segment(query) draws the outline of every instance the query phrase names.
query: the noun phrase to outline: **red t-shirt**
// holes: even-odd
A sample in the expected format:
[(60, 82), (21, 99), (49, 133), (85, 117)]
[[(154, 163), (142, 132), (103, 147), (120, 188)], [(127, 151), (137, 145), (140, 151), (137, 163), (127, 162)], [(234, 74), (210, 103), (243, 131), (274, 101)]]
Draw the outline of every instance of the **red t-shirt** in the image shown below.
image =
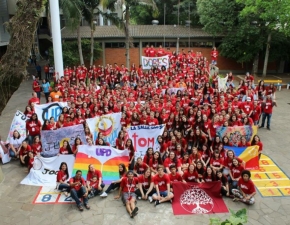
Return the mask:
[(97, 181), (99, 181), (99, 178), (102, 178), (102, 175), (100, 171), (95, 169), (95, 171), (94, 172), (90, 171), (88, 171), (87, 175), (87, 179), (85, 180), (90, 181), (92, 181), (93, 176), (95, 175), (97, 177)]
[(28, 130), (29, 134), (29, 135), (33, 136), (40, 135), (41, 122), (38, 120), (39, 121), (34, 121), (28, 120), (26, 123), (26, 129)]
[(177, 159), (177, 163), (173, 162), (170, 158), (166, 158), (163, 163), (163, 164), (165, 168), (168, 167), (168, 168), (173, 165), (175, 165), (177, 167), (181, 167), (181, 165), (179, 161)]
[(148, 168), (146, 163), (142, 162), (142, 165), (137, 166), (137, 164), (135, 164), (134, 169), (137, 173), (138, 174), (144, 174), (145, 170)]
[(171, 174), (169, 174), (169, 178), (172, 185), (172, 182), (181, 182), (182, 180), (182, 178), (180, 174), (178, 173), (177, 172), (174, 176), (171, 172)]
[(22, 147), (20, 148), (19, 155), (22, 156), (26, 155), (30, 150), (31, 152), (31, 146), (29, 145), (28, 144), (26, 149)]
[(140, 185), (141, 183), (144, 189), (148, 189), (150, 185), (149, 180), (147, 177), (146, 179), (144, 175), (140, 175), (138, 178), (138, 182)]
[(183, 175), (183, 179), (187, 182), (195, 182), (198, 177), (198, 173), (195, 171), (192, 173), (188, 172), (190, 171), (185, 171)]
[(245, 194), (251, 194), (255, 192), (256, 192), (254, 185), (252, 181), (253, 180), (250, 180), (247, 182), (244, 181), (242, 177), (241, 177), (238, 182), (238, 185)]
[(60, 148), (59, 153), (62, 154), (69, 154), (69, 152), (67, 148), (61, 147)]
[(38, 153), (41, 153), (42, 151), (42, 146), (40, 142), (39, 143), (35, 143), (31, 145), (32, 150), (35, 155)]
[(80, 190), (82, 186), (86, 186), (86, 184), (84, 178), (81, 177), (80, 179), (76, 179), (75, 177), (71, 178), (70, 177), (69, 183), (71, 184), (76, 182), (80, 182), (82, 184), (79, 184), (73, 187), (71, 187), (71, 189), (75, 189), (76, 191)]
[(153, 181), (154, 179), (154, 184), (157, 185), (158, 185), (159, 191), (162, 192), (167, 191), (167, 184), (170, 184), (170, 179), (168, 175), (166, 174), (164, 174), (161, 178), (158, 174), (154, 176)]
[[(227, 157), (224, 159), (224, 166), (228, 167), (229, 169), (232, 165), (232, 159), (231, 159)], [(243, 160), (237, 157), (234, 157), (239, 161), (237, 162), (242, 163), (243, 161)]]
[(132, 193), (135, 192), (135, 191), (137, 187), (138, 182), (138, 178), (137, 177), (133, 177), (133, 180), (129, 180), (128, 178), (124, 177), (121, 182), (120, 187), (122, 188), (122, 192), (128, 192)]
[(59, 181), (65, 182), (68, 178), (66, 174), (61, 170), (59, 172), (58, 170), (57, 177), (57, 182), (61, 182)]
[(231, 172), (231, 173), (234, 179), (235, 179), (241, 176), (241, 173), (244, 169), (244, 167), (240, 165), (237, 167), (236, 167), (232, 165), (230, 168)]
[(210, 162), (210, 166), (211, 165), (215, 167), (221, 167), (219, 166), (223, 165), (224, 161), (223, 163), (224, 160), (221, 158), (217, 159), (211, 158)]

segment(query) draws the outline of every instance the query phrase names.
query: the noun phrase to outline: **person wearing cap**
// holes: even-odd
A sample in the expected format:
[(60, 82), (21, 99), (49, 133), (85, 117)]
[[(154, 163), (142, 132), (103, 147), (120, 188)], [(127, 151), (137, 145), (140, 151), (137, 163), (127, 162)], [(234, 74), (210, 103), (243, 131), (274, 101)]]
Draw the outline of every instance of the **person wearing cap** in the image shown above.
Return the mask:
[(59, 99), (61, 95), (62, 97), (62, 93), (60, 92), (58, 87), (56, 86), (53, 92), (50, 93), (50, 97), (52, 98), (53, 102), (59, 102)]
[(136, 199), (136, 195), (135, 193), (139, 181), (137, 177), (134, 177), (134, 174), (131, 170), (127, 172), (127, 177), (124, 177), (121, 182), (119, 192), (119, 194), (113, 198), (118, 199), (122, 196), (122, 200), (126, 207), (127, 211), (132, 219), (134, 216), (136, 216), (138, 212), (138, 207), (135, 206)]

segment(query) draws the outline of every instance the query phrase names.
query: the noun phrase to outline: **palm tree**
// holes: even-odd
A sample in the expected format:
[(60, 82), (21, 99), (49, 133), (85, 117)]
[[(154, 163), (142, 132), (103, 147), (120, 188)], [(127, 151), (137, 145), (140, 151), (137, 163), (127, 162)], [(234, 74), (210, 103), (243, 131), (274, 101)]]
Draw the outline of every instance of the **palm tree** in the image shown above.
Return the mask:
[[(130, 22), (129, 23), (130, 17), (130, 8), (131, 6), (142, 5), (146, 5), (151, 6), (153, 10), (153, 14), (158, 12), (158, 9), (154, 0), (101, 0), (101, 3), (105, 9), (105, 7), (111, 10), (111, 11), (115, 11), (116, 10), (116, 6), (123, 7), (124, 7), (124, 12), (123, 10), (124, 15), (121, 19), (121, 23), (116, 24), (119, 28), (123, 29), (125, 34), (126, 60), (126, 65), (128, 69), (130, 66), (130, 54), (129, 49), (131, 44), (132, 47), (132, 41), (130, 41), (131, 37), (130, 36), (130, 32), (129, 28)], [(118, 22), (118, 17), (117, 19), (116, 17), (114, 21)]]
[(72, 30), (73, 31), (77, 30), (77, 39), (79, 55), (80, 60), (80, 64), (84, 64), (84, 60), (83, 56), (81, 39), (80, 30), (80, 26), (82, 18), (83, 10), (84, 5), (82, 0), (61, 0), (60, 3), (60, 7), (62, 8), (64, 17), (65, 19), (66, 26)]

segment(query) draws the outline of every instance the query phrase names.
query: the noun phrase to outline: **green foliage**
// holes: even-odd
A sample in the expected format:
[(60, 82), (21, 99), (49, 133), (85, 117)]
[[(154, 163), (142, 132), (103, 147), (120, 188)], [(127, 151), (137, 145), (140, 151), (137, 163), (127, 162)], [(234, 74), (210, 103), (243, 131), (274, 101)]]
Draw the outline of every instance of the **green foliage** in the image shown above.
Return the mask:
[[(64, 66), (73, 66), (79, 64), (80, 60), (79, 57), (77, 41), (70, 41), (66, 40), (68, 41), (63, 41), (62, 45)], [(82, 41), (82, 45), (84, 57), (85, 62), (90, 60), (90, 50), (91, 44), (89, 39), (83, 39)], [(102, 50), (99, 43), (94, 43), (94, 60), (100, 58)], [(53, 55), (53, 49), (52, 46), (49, 50), (49, 55)], [(52, 63), (54, 63), (52, 57)]]
[(247, 212), (246, 208), (242, 208), (244, 209), (239, 210), (236, 212), (230, 209), (230, 213), (231, 213), (230, 217), (224, 221), (222, 221), (218, 218), (210, 218), (210, 225), (243, 225), (247, 223)]

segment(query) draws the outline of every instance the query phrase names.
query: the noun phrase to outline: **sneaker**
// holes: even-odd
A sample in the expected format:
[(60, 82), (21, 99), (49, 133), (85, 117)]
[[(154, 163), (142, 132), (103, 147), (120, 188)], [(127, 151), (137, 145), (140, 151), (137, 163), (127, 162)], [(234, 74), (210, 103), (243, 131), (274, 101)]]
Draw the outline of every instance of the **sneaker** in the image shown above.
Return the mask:
[(259, 126), (259, 128), (264, 128), (264, 126)]
[(139, 195), (138, 199), (141, 200), (141, 197)]
[(267, 127), (268, 130), (271, 130), (270, 127)]
[(150, 196), (149, 195), (148, 199), (151, 204), (153, 202), (153, 198)]
[(104, 192), (99, 196), (102, 197), (107, 197), (109, 195), (105, 192)]
[(233, 198), (233, 202), (237, 202), (239, 200), (237, 198)]
[(156, 200), (155, 203), (155, 207), (160, 204), (159, 200)]

